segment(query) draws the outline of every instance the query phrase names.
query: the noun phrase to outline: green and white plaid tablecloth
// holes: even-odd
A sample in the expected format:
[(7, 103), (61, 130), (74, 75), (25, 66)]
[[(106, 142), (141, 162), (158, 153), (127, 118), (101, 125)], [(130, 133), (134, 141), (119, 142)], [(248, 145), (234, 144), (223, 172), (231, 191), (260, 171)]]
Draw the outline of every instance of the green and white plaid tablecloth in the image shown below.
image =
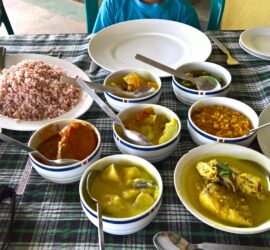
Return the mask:
[[(66, 185), (54, 184), (40, 177), (33, 168), (24, 195), (18, 198), (15, 220), (15, 226), (10, 249), (58, 249), (62, 248), (75, 249), (98, 249), (98, 236), (96, 227), (89, 221), (82, 210), (79, 200), (79, 182)], [(176, 164), (183, 154), (196, 146), (189, 135), (186, 124), (188, 107), (177, 100), (172, 90), (171, 78), (164, 78), (161, 98), (159, 104), (167, 107), (177, 113), (182, 122), (181, 139), (174, 153), (167, 159), (154, 164), (161, 174), (164, 184), (164, 196), (161, 208), (152, 223), (137, 233), (126, 236), (116, 236), (105, 233), (106, 249), (154, 249), (152, 238), (154, 234), (160, 231), (173, 231), (180, 234), (193, 243), (205, 242), (213, 242), (261, 246), (270, 246), (270, 232), (251, 235), (239, 235), (224, 232), (211, 228), (194, 217), (183, 205), (179, 200), (176, 194), (173, 183), (173, 174)], [(214, 45), (212, 53), (208, 61), (217, 63), (227, 68), (232, 75), (232, 85), (228, 97), (235, 98), (249, 105), (259, 114), (270, 101), (270, 65), (269, 61), (262, 60), (249, 55), (240, 48), (238, 42), (240, 32), (215, 32), (216, 37), (227, 46), (235, 57), (242, 63), (236, 66), (227, 66), (225, 62), (226, 56)], [(50, 48), (55, 47), (55, 56), (59, 51), (65, 60), (70, 61), (86, 72), (88, 71), (91, 60), (87, 51), (90, 35), (84, 34), (65, 34), (61, 35), (33, 35), (0, 37), (0, 45), (7, 47), (7, 53), (35, 53), (46, 54)], [(0, 185), (7, 185), (16, 186), (28, 158), (26, 153), (3, 142), (0, 142)], [(102, 157), (120, 153), (113, 140), (112, 133), (112, 122), (102, 110), (94, 103), (89, 111), (79, 118), (92, 122), (102, 133)], [(0, 235), (6, 232), (7, 203), (0, 205)], [(27, 142), (32, 132), (24, 132), (4, 130), (3, 132), (23, 142)], [(108, 71), (100, 70), (96, 76), (92, 76), (91, 80), (101, 83)], [(250, 145), (253, 149), (261, 151), (256, 140)]]

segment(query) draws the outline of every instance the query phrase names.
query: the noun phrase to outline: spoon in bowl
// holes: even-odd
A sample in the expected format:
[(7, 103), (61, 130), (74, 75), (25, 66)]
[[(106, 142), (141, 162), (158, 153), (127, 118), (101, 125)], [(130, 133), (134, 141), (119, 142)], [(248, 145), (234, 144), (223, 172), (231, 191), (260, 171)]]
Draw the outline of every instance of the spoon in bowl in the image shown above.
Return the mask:
[(190, 81), (195, 83), (196, 85), (198, 90), (205, 91), (220, 89), (222, 87), (221, 86), (217, 79), (211, 76), (207, 76), (193, 77), (188, 76), (183, 72), (179, 71), (181, 70), (176, 70), (158, 62), (139, 54), (136, 54), (135, 58), (141, 61), (150, 65), (166, 72), (181, 79)]
[(120, 126), (121, 126), (123, 133), (126, 139), (132, 143), (139, 145), (145, 146), (149, 146), (153, 144), (145, 137), (145, 136), (138, 132), (133, 130), (126, 129), (122, 121), (121, 120), (109, 107), (95, 92), (91, 90), (87, 84), (81, 78), (77, 78), (77, 82), (83, 90), (85, 90), (88, 95), (94, 99), (94, 100), (103, 110), (114, 122)]
[[(104, 92), (110, 92), (110, 93), (125, 97), (130, 98), (138, 98), (142, 97), (147, 96), (153, 93), (155, 90), (156, 89), (151, 86), (146, 86), (139, 88), (132, 92), (122, 90), (121, 88), (114, 87), (101, 84), (94, 83), (92, 82), (84, 81), (90, 88), (103, 91)], [(64, 83), (68, 83), (77, 85), (76, 78), (72, 78), (67, 76), (61, 76), (60, 81), (60, 82)]]
[(245, 136), (247, 136), (252, 133), (258, 130), (270, 125), (270, 122), (263, 124), (253, 129), (252, 129), (245, 134)]
[(101, 250), (105, 249), (104, 242), (104, 236), (102, 220), (102, 216), (101, 205), (100, 205), (98, 200), (93, 196), (90, 187), (91, 187), (91, 183), (94, 179), (100, 172), (101, 171), (97, 170), (93, 169), (95, 170), (91, 170), (88, 175), (86, 181), (86, 188), (88, 195), (91, 200), (95, 202), (96, 206), (97, 215), (98, 223), (98, 230), (99, 246), (99, 250)]
[(172, 232), (167, 232), (163, 231), (165, 232), (160, 232), (154, 235), (153, 240), (154, 244), (158, 250), (194, 250), (198, 249), (207, 250), (265, 250), (270, 248), (268, 247), (246, 246), (236, 245), (223, 244), (215, 243), (205, 243), (193, 244), (189, 242), (184, 238), (177, 234)]
[(42, 160), (46, 164), (50, 166), (63, 166), (70, 165), (76, 163), (80, 162), (79, 161), (74, 159), (62, 159), (50, 160), (47, 158), (45, 156), (35, 149), (26, 145), (26, 144), (20, 142), (2, 133), (0, 133), (0, 139), (10, 144), (17, 146), (26, 151), (33, 156)]

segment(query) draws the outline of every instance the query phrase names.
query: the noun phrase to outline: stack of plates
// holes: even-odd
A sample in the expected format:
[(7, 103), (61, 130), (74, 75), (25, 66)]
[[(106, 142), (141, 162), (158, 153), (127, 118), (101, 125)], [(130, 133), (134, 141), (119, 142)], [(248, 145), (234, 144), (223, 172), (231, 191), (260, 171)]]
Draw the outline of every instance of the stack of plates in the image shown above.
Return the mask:
[(239, 43), (240, 47), (248, 53), (256, 57), (267, 60), (270, 60), (270, 26), (260, 26), (258, 27), (250, 28), (243, 32), (240, 36)]

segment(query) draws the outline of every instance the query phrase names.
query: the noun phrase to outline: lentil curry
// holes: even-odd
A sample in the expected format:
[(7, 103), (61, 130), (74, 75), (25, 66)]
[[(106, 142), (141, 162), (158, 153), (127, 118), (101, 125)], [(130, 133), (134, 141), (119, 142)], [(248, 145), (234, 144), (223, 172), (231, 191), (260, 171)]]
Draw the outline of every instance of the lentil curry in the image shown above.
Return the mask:
[(233, 138), (240, 137), (247, 133), (253, 127), (251, 123), (247, 117), (241, 113), (233, 110), (227, 107), (219, 105), (210, 105), (212, 106), (207, 106), (200, 109), (196, 110), (191, 113), (191, 118), (195, 125), (199, 127), (202, 130), (208, 133), (219, 137), (226, 138)]

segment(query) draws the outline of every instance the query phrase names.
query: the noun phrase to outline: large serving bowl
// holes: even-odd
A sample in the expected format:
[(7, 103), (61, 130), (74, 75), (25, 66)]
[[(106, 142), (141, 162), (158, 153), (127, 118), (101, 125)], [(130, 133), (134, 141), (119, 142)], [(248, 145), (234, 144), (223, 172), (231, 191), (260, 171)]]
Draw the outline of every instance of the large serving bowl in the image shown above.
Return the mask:
[(100, 158), (101, 150), (101, 138), (99, 132), (95, 126), (88, 122), (76, 119), (67, 119), (65, 120), (61, 120), (47, 124), (36, 131), (31, 137), (28, 143), (29, 146), (33, 148), (37, 148), (41, 143), (45, 141), (49, 138), (57, 134), (61, 129), (75, 121), (87, 124), (91, 126), (96, 135), (97, 143), (96, 147), (92, 153), (82, 160), (77, 163), (65, 166), (50, 166), (40, 161), (36, 158), (30, 154), (29, 154), (31, 162), (36, 171), (43, 177), (48, 180), (57, 183), (71, 183), (79, 180), (86, 169), (94, 162)]
[(89, 198), (88, 194), (86, 190), (86, 181), (89, 174), (93, 169), (101, 170), (111, 164), (126, 164), (135, 166), (140, 167), (144, 169), (153, 176), (157, 183), (159, 191), (159, 195), (153, 205), (143, 212), (135, 216), (123, 218), (115, 218), (102, 215), (103, 230), (108, 233), (115, 235), (125, 235), (137, 232), (147, 226), (154, 218), (158, 212), (161, 205), (163, 192), (163, 185), (161, 177), (158, 171), (152, 164), (145, 160), (139, 157), (130, 155), (118, 154), (120, 155), (112, 155), (101, 159), (92, 164), (85, 172), (82, 176), (79, 187), (80, 199), (82, 208), (86, 215), (93, 224), (97, 226), (98, 225), (97, 214), (95, 210), (89, 205), (91, 202)]
[(239, 112), (247, 117), (253, 128), (258, 127), (259, 121), (258, 116), (254, 110), (246, 104), (240, 101), (231, 98), (223, 97), (212, 97), (210, 98), (203, 99), (194, 103), (190, 108), (188, 112), (188, 119), (187, 123), (189, 132), (192, 139), (197, 145), (207, 144), (215, 142), (220, 142), (238, 144), (245, 146), (248, 146), (252, 142), (256, 135), (255, 133), (251, 133), (251, 134), (233, 138), (225, 138), (216, 136), (208, 133), (199, 128), (193, 121), (191, 115), (195, 111), (201, 109), (201, 108), (213, 105), (220, 105), (233, 110)]
[(155, 91), (146, 96), (137, 98), (129, 98), (118, 96), (114, 94), (107, 92), (105, 92), (105, 97), (107, 101), (112, 108), (118, 112), (121, 111), (126, 108), (139, 104), (146, 103), (150, 103), (154, 104), (158, 103), (161, 93), (161, 87), (162, 85), (160, 77), (148, 70), (137, 68), (129, 68), (127, 69), (123, 69), (115, 71), (110, 74), (106, 77), (104, 81), (104, 85), (109, 85), (110, 83), (119, 81), (119, 79), (121, 79), (131, 73), (136, 72), (140, 77), (153, 82), (157, 83), (158, 87)]
[(143, 158), (151, 162), (157, 162), (162, 160), (168, 157), (175, 149), (179, 141), (180, 137), (181, 126), (181, 122), (178, 116), (171, 110), (163, 106), (152, 104), (138, 104), (138, 105), (130, 107), (122, 111), (118, 115), (122, 121), (124, 120), (140, 112), (141, 112), (147, 108), (152, 107), (156, 114), (165, 114), (169, 119), (176, 118), (178, 125), (178, 130), (174, 137), (168, 141), (164, 143), (158, 145), (146, 146), (142, 146), (131, 143), (124, 138), (122, 136), (116, 129), (116, 123), (113, 123), (113, 137), (116, 144), (118, 148), (122, 153), (127, 154), (135, 155)]
[(181, 65), (178, 69), (182, 71), (182, 72), (199, 71), (203, 70), (209, 73), (213, 76), (215, 76), (223, 79), (224, 81), (223, 85), (219, 89), (215, 89), (207, 91), (196, 90), (188, 88), (181, 84), (181, 80), (173, 76), (172, 84), (173, 90), (178, 100), (187, 105), (190, 105), (199, 100), (204, 98), (211, 97), (222, 96), (226, 96), (229, 90), (231, 82), (231, 75), (229, 71), (220, 65), (208, 62), (192, 62), (185, 64)]
[[(211, 217), (209, 213), (204, 212), (202, 209), (198, 209), (198, 198), (195, 198), (196, 195), (188, 194), (188, 189), (192, 187), (194, 191), (196, 188), (196, 178), (192, 174), (193, 171), (197, 162), (210, 157), (227, 156), (246, 161), (254, 162), (261, 166), (260, 170), (265, 176), (270, 174), (270, 159), (269, 159), (260, 153), (256, 151), (239, 145), (219, 143), (215, 143), (213, 144), (200, 146), (193, 149), (181, 157), (176, 166), (174, 173), (174, 184), (178, 197), (186, 208), (196, 217), (203, 222), (212, 227), (227, 232), (239, 234), (251, 234), (258, 233), (270, 230), (270, 218), (259, 225), (251, 227), (245, 227), (229, 226), (222, 223), (218, 222)], [(253, 201), (256, 205), (259, 201)], [(257, 216), (257, 212), (255, 212), (255, 216)], [(268, 182), (268, 189), (270, 188)]]

